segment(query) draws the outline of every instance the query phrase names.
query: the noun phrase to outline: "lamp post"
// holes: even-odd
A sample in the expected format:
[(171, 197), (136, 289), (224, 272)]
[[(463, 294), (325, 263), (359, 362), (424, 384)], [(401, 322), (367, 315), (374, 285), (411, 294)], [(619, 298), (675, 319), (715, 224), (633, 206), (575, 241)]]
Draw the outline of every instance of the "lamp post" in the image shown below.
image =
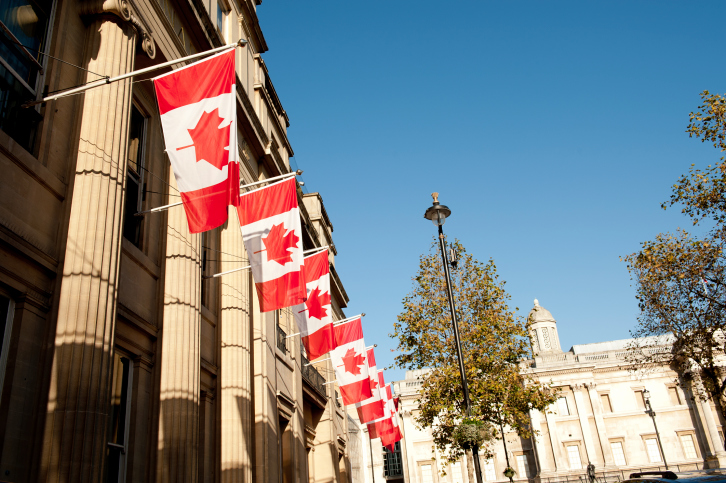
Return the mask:
[[(441, 205), (438, 201), (438, 192), (432, 193), (433, 202), (432, 206), (427, 209), (424, 215), (425, 218), (432, 221), (434, 225), (438, 227), (439, 242), (444, 270), (447, 289), (447, 293), (451, 314), (457, 352), (459, 369), (466, 408), (467, 417), (472, 417), (472, 412), (468, 386), (465, 372), (457, 319), (446, 251), (446, 245), (443, 232), (443, 226), (447, 217), (451, 215), (451, 211), (446, 205)], [(478, 446), (474, 445), (472, 449), (475, 474), (477, 479), (477, 483), (482, 483), (482, 478), (478, 450)]]
[(501, 416), (501, 406), (497, 411), (498, 420), (500, 427), (504, 449), (506, 461), (507, 466), (503, 474), (510, 479), (510, 483), (513, 483), (513, 479), (514, 473), (513, 469), (510, 463), (508, 452), (506, 444), (506, 437), (504, 431), (503, 424)]
[(666, 470), (668, 470), (668, 466), (665, 455), (663, 447), (657, 426), (656, 421), (656, 414), (651, 405), (650, 398), (650, 393), (646, 388), (642, 393), (644, 401), (646, 408), (646, 413), (652, 418), (654, 426), (656, 433), (658, 445), (661, 453)]

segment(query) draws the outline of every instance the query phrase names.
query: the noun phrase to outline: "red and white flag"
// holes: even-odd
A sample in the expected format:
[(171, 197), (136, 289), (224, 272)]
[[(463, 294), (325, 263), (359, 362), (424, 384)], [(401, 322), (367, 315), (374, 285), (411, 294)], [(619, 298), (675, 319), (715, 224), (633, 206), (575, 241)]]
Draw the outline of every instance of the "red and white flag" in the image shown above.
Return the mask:
[(379, 371), (378, 377), (379, 381), (381, 398), (384, 404), (384, 417), (368, 424), (370, 439), (381, 438), (382, 445), (393, 452), (396, 442), (402, 440), (402, 434), (399, 427), (397, 412), (395, 411), (392, 392), (390, 384), (384, 385), (383, 371)]
[(182, 199), (191, 233), (197, 233), (213, 229), (223, 224), (227, 219), (229, 205), (237, 206), (239, 202), (239, 162), (237, 140), (235, 71), (235, 53), (233, 48), (209, 58), (160, 76), (153, 79), (158, 101), (162, 130), (167, 151)]
[(312, 361), (327, 353), (335, 347), (331, 301), (329, 267), (329, 260), (327, 250), (304, 258), (304, 272), (307, 295), (307, 300), (302, 304), (293, 307), (293, 311), (308, 358)]
[(249, 259), (257, 293), (259, 298), (261, 312), (268, 312), (299, 304), (306, 300), (303, 267), (302, 233), (295, 180), (291, 178), (241, 195), (238, 210), (238, 214), (244, 243)]
[(368, 372), (367, 357), (360, 317), (348, 322), (346, 322), (334, 327), (335, 348), (330, 353), (331, 360), (334, 367), (344, 406), (369, 399), (372, 395)]
[(383, 370), (378, 370), (376, 377), (378, 383), (376, 388), (383, 407), (383, 416), (373, 421), (368, 424), (369, 434), (372, 439), (379, 438), (381, 434), (393, 430), (393, 425), (390, 412), (386, 404), (387, 398), (387, 393)]
[[(355, 404), (358, 414), (360, 422), (365, 423), (373, 421), (384, 417), (384, 404), (380, 397), (379, 382), (379, 377), (376, 365), (373, 347), (367, 349), (367, 361), (372, 395), (370, 398)], [(383, 373), (379, 374), (382, 378)]]

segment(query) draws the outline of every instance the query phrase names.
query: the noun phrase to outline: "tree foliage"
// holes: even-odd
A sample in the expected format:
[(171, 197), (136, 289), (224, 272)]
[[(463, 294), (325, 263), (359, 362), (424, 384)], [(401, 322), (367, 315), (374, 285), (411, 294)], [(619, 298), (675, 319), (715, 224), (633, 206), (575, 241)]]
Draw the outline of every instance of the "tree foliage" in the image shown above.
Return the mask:
[[(706, 234), (697, 236), (679, 228), (675, 233), (659, 233), (654, 240), (644, 242), (639, 252), (623, 257), (636, 284), (638, 302), (641, 311), (637, 327), (630, 333), (637, 338), (631, 348), (630, 361), (648, 365), (669, 364), (688, 384), (695, 378), (695, 393), (703, 398), (717, 401), (724, 416), (726, 386), (721, 367), (723, 361), (726, 323), (726, 267), (723, 250), (726, 231), (726, 162), (722, 156), (719, 162), (701, 171), (691, 164), (689, 173), (681, 176), (674, 186), (670, 200), (661, 206), (665, 209), (675, 206), (682, 206), (682, 212)], [(701, 94), (702, 103), (696, 112), (692, 112), (686, 133), (711, 144), (722, 152), (726, 150), (726, 100), (720, 95), (713, 95), (706, 91)], [(673, 346), (668, 350), (663, 349), (664, 343)]]
[[(458, 268), (452, 270), (451, 277), (459, 325), (462, 350), (472, 405), (472, 419), (482, 423), (482, 437), (488, 440), (499, 439), (500, 422), (527, 438), (531, 434), (528, 411), (532, 409), (543, 410), (555, 400), (554, 392), (520, 372), (520, 362), (531, 355), (524, 322), (516, 317), (508, 305), (509, 296), (504, 289), (505, 282), (499, 281), (494, 261), (483, 264), (472, 257), (458, 240), (451, 246), (459, 255)], [(447, 295), (445, 277), (436, 239), (429, 252), (421, 256), (419, 269), (413, 280), (413, 290), (403, 300), (403, 309), (394, 325), (394, 331), (390, 336), (398, 339), (398, 354), (395, 358), (395, 366), (408, 369), (430, 369), (424, 377), (419, 400), (419, 412), (414, 419), (419, 427), (431, 427), (436, 449), (451, 461), (460, 457), (467, 448), (462, 442), (462, 429), (457, 429), (467, 417), (460, 376), (454, 335)]]

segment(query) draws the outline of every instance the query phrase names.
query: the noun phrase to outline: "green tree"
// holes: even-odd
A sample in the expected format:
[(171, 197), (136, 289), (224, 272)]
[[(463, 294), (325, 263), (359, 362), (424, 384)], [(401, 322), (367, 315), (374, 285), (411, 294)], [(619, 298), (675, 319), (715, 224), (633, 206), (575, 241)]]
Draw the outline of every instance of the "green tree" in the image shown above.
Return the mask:
[[(636, 286), (636, 294), (641, 312), (636, 327), (631, 333), (636, 339), (630, 348), (629, 359), (640, 368), (668, 364), (681, 376), (681, 382), (689, 384), (696, 382), (695, 392), (700, 398), (715, 400), (726, 418), (726, 381), (721, 367), (725, 350), (726, 308), (726, 275), (723, 250), (726, 232), (726, 162), (722, 156), (719, 162), (702, 171), (691, 164), (689, 173), (681, 176), (674, 186), (670, 200), (662, 205), (663, 209), (680, 205), (682, 211), (703, 234), (698, 236), (680, 228), (674, 233), (660, 233), (653, 240), (644, 242), (638, 252), (624, 257)], [(686, 133), (711, 144), (721, 152), (726, 151), (726, 103), (724, 97), (704, 91), (701, 95), (702, 103), (696, 112), (691, 113)], [(670, 350), (664, 350), (664, 346), (671, 346)]]
[[(452, 270), (452, 286), (459, 323), (462, 350), (472, 405), (472, 421), (467, 419), (444, 273), (436, 239), (429, 252), (421, 256), (419, 269), (413, 280), (413, 290), (403, 300), (403, 311), (398, 315), (391, 337), (398, 339), (398, 354), (393, 362), (396, 367), (410, 369), (430, 369), (424, 377), (419, 400), (420, 413), (413, 419), (421, 427), (431, 427), (436, 449), (452, 463), (465, 452), (471, 458), (468, 441), (462, 437), (461, 422), (478, 423), (485, 443), (502, 437), (498, 429), (500, 425), (509, 426), (525, 438), (532, 435), (528, 413), (530, 409), (543, 410), (555, 400), (554, 392), (529, 377), (519, 364), (530, 355), (527, 333), (523, 320), (517, 318), (508, 305), (510, 296), (504, 290), (505, 282), (499, 280), (493, 260), (483, 264), (470, 255), (458, 240), (451, 245), (458, 255), (458, 268)], [(488, 444), (481, 448), (491, 456)]]

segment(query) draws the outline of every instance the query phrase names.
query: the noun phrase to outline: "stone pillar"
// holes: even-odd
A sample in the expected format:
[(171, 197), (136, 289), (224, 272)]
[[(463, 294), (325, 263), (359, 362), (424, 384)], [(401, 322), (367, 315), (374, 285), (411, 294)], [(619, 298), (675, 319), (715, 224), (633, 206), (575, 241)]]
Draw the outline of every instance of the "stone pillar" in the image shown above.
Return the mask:
[(567, 471), (569, 467), (565, 462), (562, 453), (562, 448), (556, 430), (556, 424), (554, 416), (551, 411), (545, 410), (545, 417), (548, 425), (548, 429), (551, 445), (552, 445), (555, 464), (557, 471)]
[(597, 457), (591, 431), (590, 428), (582, 391), (583, 385), (581, 384), (576, 384), (572, 386), (571, 385), (576, 403), (577, 411), (588, 459), (588, 461), (593, 463), (597, 462)]
[(595, 388), (597, 384), (591, 383), (586, 385), (589, 395), (595, 418), (596, 425), (600, 446), (602, 449), (604, 461), (606, 467), (614, 467), (615, 465), (611, 447), (607, 435), (603, 415), (602, 402)]
[[(40, 475), (42, 481), (101, 481), (107, 442), (107, 431), (118, 274), (122, 229), (123, 196), (126, 168), (129, 112), (131, 103), (131, 79), (86, 91), (82, 104), (77, 160), (74, 174), (67, 239), (61, 274), (55, 338)], [(131, 25), (118, 18), (109, 16), (97, 19), (90, 24), (84, 67), (96, 73), (114, 76), (133, 70), (135, 50), (135, 33)], [(97, 80), (97, 76), (88, 73), (86, 81)]]
[[(221, 392), (221, 479), (222, 483), (249, 482), (252, 478), (251, 462), (252, 414), (251, 360), (250, 275), (250, 271), (240, 271), (223, 276), (221, 283), (221, 365), (220, 370)], [(221, 256), (220, 272), (247, 265), (241, 261), (247, 261), (237, 215), (231, 210), (226, 227), (221, 232)]]
[(252, 290), (253, 348), (253, 360), (254, 448), (254, 482), (259, 483), (266, 483), (279, 481), (280, 455), (280, 439), (276, 391), (276, 325), (274, 312), (260, 313), (256, 290)]
[(534, 441), (534, 447), (536, 455), (538, 473), (536, 476), (553, 473), (555, 470), (550, 463), (544, 441), (539, 433), (541, 430), (540, 422), (541, 414), (538, 410), (530, 410), (529, 412), (533, 433), (532, 438)]
[[(183, 207), (173, 207), (167, 211), (166, 259), (165, 264), (163, 325), (160, 337), (161, 355), (159, 437), (158, 442), (157, 483), (197, 482), (198, 472), (200, 374), (201, 276), (201, 234), (190, 234)], [(169, 173), (169, 185), (176, 187), (175, 176), (170, 168)]]
[(710, 400), (703, 400), (700, 396), (704, 390), (701, 381), (697, 379), (692, 390), (694, 397), (693, 406), (701, 418), (702, 424), (704, 430), (707, 454), (705, 458), (708, 467), (713, 468), (718, 468), (723, 467), (726, 462), (726, 454), (721, 443), (715, 419), (710, 404)]

